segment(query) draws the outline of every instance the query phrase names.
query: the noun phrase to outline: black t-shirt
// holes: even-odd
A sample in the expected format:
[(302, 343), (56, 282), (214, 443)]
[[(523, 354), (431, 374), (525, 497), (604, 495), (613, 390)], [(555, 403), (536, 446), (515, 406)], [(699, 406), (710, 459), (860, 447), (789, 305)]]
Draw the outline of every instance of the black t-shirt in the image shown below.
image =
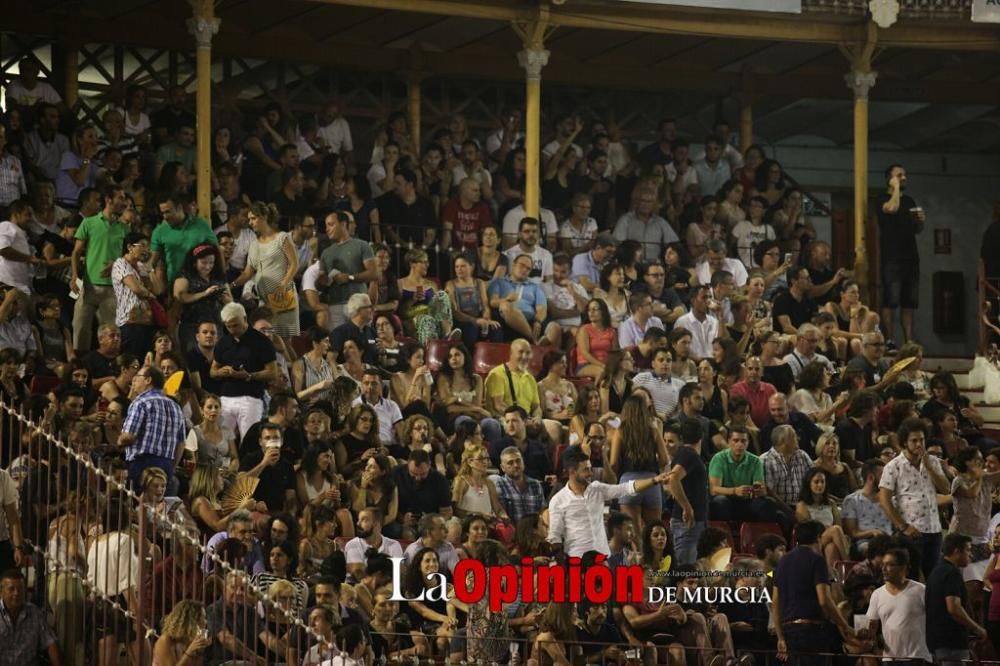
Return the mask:
[(853, 418), (845, 417), (838, 420), (835, 425), (835, 433), (838, 439), (842, 451), (854, 451), (854, 460), (861, 462), (869, 459), (872, 454), (871, 449), (871, 437), (872, 429), (871, 424), (862, 428)]
[(715, 448), (712, 439), (719, 431), (718, 427), (709, 419), (701, 415), (689, 417), (680, 412), (673, 422), (679, 427), (683, 425), (686, 421), (693, 420), (697, 422), (702, 431), (703, 435), (701, 446), (701, 457), (707, 464), (711, 459), (715, 452)]
[(927, 579), (925, 594), (926, 622), (926, 641), (928, 649), (932, 651), (941, 648), (968, 650), (968, 633), (965, 627), (957, 622), (946, 609), (946, 598), (950, 596), (959, 597), (963, 606), (967, 603), (967, 594), (961, 571), (949, 561), (942, 559)]
[(851, 359), (847, 364), (848, 369), (858, 370), (864, 373), (866, 382), (866, 386), (873, 386), (879, 383), (888, 367), (888, 363), (883, 360), (876, 366), (869, 363), (864, 357), (859, 355)]
[[(808, 268), (812, 283), (815, 285), (821, 285), (826, 283), (833, 279), (836, 271), (831, 268), (821, 269)], [(839, 302), (840, 298), (841, 283), (838, 283), (825, 293), (818, 296), (815, 300), (818, 305), (822, 306), (829, 302)]]
[(911, 217), (910, 209), (916, 207), (916, 201), (903, 193), (897, 213), (891, 214), (883, 212), (883, 206), (890, 198), (889, 193), (881, 193), (874, 202), (877, 211), (880, 234), (880, 255), (883, 266), (889, 263), (915, 270), (919, 268), (919, 256), (915, 235), (922, 230), (922, 225), (914, 222)]
[(348, 340), (352, 340), (359, 346), (365, 363), (372, 365), (376, 364), (378, 360), (377, 350), (375, 345), (376, 337), (374, 329), (370, 326), (359, 328), (353, 321), (349, 320), (334, 328), (330, 334), (331, 348), (338, 354), (338, 358), (342, 360), (342, 350), (344, 343)]
[(177, 114), (171, 107), (165, 107), (149, 115), (151, 124), (153, 130), (162, 128), (167, 129), (168, 141), (172, 138), (179, 128), (183, 126), (194, 128), (196, 127), (196, 119), (193, 113), (184, 109)]
[[(808, 416), (796, 411), (790, 411), (787, 424), (792, 426), (798, 436), (799, 448), (806, 452), (811, 458), (815, 458), (815, 444), (823, 433)], [(771, 418), (761, 429), (758, 440), (760, 444), (762, 453), (771, 448), (771, 435), (773, 431), (779, 424)]]
[(112, 367), (114, 359), (106, 357), (97, 350), (93, 350), (86, 355), (84, 359), (84, 363), (90, 374), (91, 380), (112, 376), (116, 374)]
[(430, 200), (418, 196), (412, 204), (407, 204), (393, 192), (388, 192), (377, 199), (377, 206), (382, 227), (392, 227), (396, 229), (401, 240), (405, 243), (411, 242), (422, 246), (424, 229), (438, 227), (438, 220)]
[(790, 366), (786, 363), (782, 363), (778, 365), (763, 367), (762, 381), (772, 384), (778, 391), (787, 395), (791, 392), (794, 385), (794, 374)]
[[(681, 484), (694, 512), (696, 522), (701, 522), (707, 520), (709, 497), (707, 467), (697, 451), (689, 446), (685, 445), (678, 448), (673, 460), (673, 466), (682, 466), (686, 472)], [(673, 519), (682, 520), (683, 512), (679, 502), (674, 501), (671, 515)]]
[[(258, 372), (263, 370), (267, 364), (276, 361), (276, 353), (272, 342), (266, 336), (250, 327), (238, 340), (228, 333), (218, 342), (215, 352), (215, 360), (221, 366), (229, 366), (249, 372)], [(248, 382), (232, 379), (221, 379), (220, 384), (220, 395), (228, 397), (242, 397), (246, 396), (263, 399), (266, 383), (259, 381)]]
[(202, 389), (206, 392), (219, 396), (221, 386), (219, 380), (212, 378), (210, 374), (211, 362), (197, 349), (192, 349), (187, 352), (186, 359), (189, 371), (198, 373)]
[[(295, 464), (301, 460), (305, 449), (305, 438), (301, 430), (297, 426), (282, 427), (282, 457)], [(238, 452), (241, 460), (249, 459), (251, 455), (261, 455), (260, 437), (261, 427), (266, 420), (252, 425), (244, 435), (239, 445)]]
[(398, 511), (400, 515), (408, 512), (416, 514), (438, 513), (442, 507), (447, 507), (451, 505), (450, 489), (447, 480), (436, 469), (431, 469), (427, 477), (420, 481), (415, 480), (408, 471), (408, 464), (404, 462), (393, 470), (393, 476), (398, 489), (399, 503)]
[[(293, 465), (282, 455), (275, 464), (264, 468), (259, 475), (260, 481), (254, 494), (254, 499), (265, 503), (271, 513), (278, 512), (284, 510), (286, 495), (286, 491), (296, 489), (296, 473)], [(240, 471), (249, 471), (258, 465), (263, 458), (263, 452), (258, 448), (257, 452), (252, 452), (245, 457), (241, 457)]]
[(309, 214), (310, 208), (305, 198), (301, 196), (294, 200), (287, 197), (283, 191), (280, 191), (274, 195), (272, 203), (276, 206), (281, 214), (286, 217), (304, 217)]
[(795, 620), (808, 620), (823, 621), (824, 617), (816, 591), (816, 584), (829, 584), (829, 574), (825, 559), (806, 546), (799, 545), (792, 550), (780, 561), (774, 576), (774, 582), (780, 593), (782, 621), (786, 623)]
[(775, 330), (779, 331), (783, 330), (779, 321), (779, 317), (785, 315), (789, 317), (792, 326), (796, 329), (803, 324), (810, 322), (817, 311), (817, 306), (815, 302), (804, 296), (801, 301), (796, 300), (789, 291), (783, 291), (774, 300), (772, 311), (773, 325)]

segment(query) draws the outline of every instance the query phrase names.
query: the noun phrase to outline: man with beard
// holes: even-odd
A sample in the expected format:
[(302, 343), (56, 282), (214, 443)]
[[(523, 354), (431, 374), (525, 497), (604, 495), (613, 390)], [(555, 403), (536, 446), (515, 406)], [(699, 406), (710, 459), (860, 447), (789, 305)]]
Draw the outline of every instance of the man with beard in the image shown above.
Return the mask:
[(910, 196), (903, 194), (907, 181), (907, 173), (903, 166), (894, 163), (886, 171), (887, 190), (876, 199), (880, 236), (880, 266), (883, 288), (881, 319), (884, 325), (882, 329), (890, 340), (895, 334), (895, 309), (900, 308), (904, 342), (910, 342), (913, 338), (913, 316), (918, 304), (920, 269), (916, 235), (922, 231), (926, 220), (925, 213)]
[(399, 542), (395, 540), (382, 535), (383, 521), (383, 515), (377, 507), (367, 507), (359, 512), (356, 529), (356, 536), (345, 545), (344, 550), (348, 573), (356, 580), (360, 580), (367, 565), (368, 556), (371, 549), (391, 557), (403, 557), (403, 551)]

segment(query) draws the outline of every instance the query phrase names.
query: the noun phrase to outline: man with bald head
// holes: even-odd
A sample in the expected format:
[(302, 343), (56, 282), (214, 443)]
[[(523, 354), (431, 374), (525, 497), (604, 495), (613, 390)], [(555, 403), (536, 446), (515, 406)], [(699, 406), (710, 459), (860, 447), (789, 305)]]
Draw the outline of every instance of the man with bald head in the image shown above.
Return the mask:
[(894, 382), (899, 373), (894, 373), (890, 376), (887, 372), (890, 366), (889, 361), (883, 358), (886, 347), (884, 338), (881, 332), (873, 331), (864, 334), (861, 340), (862, 349), (860, 355), (856, 356), (848, 362), (847, 368), (864, 372), (866, 386), (880, 391), (887, 387), (890, 383)]
[(499, 418), (503, 416), (506, 409), (515, 404), (523, 408), (530, 419), (541, 419), (541, 412), (538, 385), (529, 368), (533, 352), (528, 341), (519, 338), (512, 342), (508, 361), (492, 369), (487, 376), (485, 383), (485, 397), (486, 409)]
[(792, 370), (793, 375), (796, 380), (807, 364), (818, 362), (825, 366), (831, 374), (835, 371), (833, 364), (827, 357), (816, 352), (821, 334), (817, 326), (811, 323), (804, 323), (797, 328), (795, 346), (792, 352), (785, 356), (783, 360)]
[(807, 453), (810, 457), (814, 457), (814, 447), (822, 432), (810, 418), (800, 412), (789, 409), (786, 396), (781, 393), (776, 393), (768, 399), (768, 406), (770, 418), (761, 429), (759, 440), (762, 450), (766, 450), (771, 444), (773, 431), (779, 426), (788, 425), (794, 430), (797, 436), (798, 446)]
[(448, 201), (442, 212), (443, 233), (442, 238), (442, 246), (457, 251), (475, 252), (479, 244), (478, 234), (483, 229), (494, 225), (489, 206), (482, 199), (482, 187), (479, 181), (471, 177), (467, 177), (460, 181), (457, 195)]
[(758, 356), (749, 356), (744, 363), (744, 379), (731, 387), (730, 396), (741, 396), (746, 399), (749, 405), (751, 419), (758, 428), (762, 428), (768, 422), (770, 414), (769, 409), (769, 399), (778, 392), (776, 387), (770, 383), (762, 381), (763, 371), (763, 364)]
[[(760, 458), (764, 468), (764, 478), (768, 496), (772, 497), (776, 500), (781, 511), (788, 518), (794, 516), (794, 509), (806, 475), (813, 465), (812, 458), (799, 447), (799, 439), (793, 427), (786, 423), (775, 427), (769, 435), (769, 449)], [(765, 440), (762, 432), (761, 441)]]

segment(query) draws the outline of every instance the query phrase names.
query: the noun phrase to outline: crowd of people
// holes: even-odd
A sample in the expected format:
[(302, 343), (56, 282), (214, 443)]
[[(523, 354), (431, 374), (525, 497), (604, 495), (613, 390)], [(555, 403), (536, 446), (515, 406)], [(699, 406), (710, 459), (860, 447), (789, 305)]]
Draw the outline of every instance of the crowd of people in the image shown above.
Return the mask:
[[(214, 127), (211, 211), (196, 209), (195, 119), (183, 87), (170, 88), (163, 107), (148, 115), (145, 89), (130, 87), (122, 106), (105, 111), (101, 128), (74, 122), (30, 58), (7, 90), (0, 141), (0, 399), (6, 411), (0, 446), (0, 624), (0, 664), (116, 664), (123, 646), (160, 664), (352, 664), (409, 660), (557, 664), (637, 661), (712, 666), (777, 658), (816, 663), (818, 652), (900, 661), (957, 661), (1000, 651), (1000, 598), (989, 595), (1000, 545), (1000, 448), (950, 374), (921, 371), (922, 347), (912, 339), (923, 210), (905, 193), (905, 167), (890, 165), (877, 210), (884, 235), (882, 309), (877, 313), (803, 213), (803, 195), (759, 145), (737, 151), (727, 122), (718, 121), (696, 155), (669, 118), (641, 151), (613, 126), (560, 115), (542, 151), (541, 214), (525, 214), (525, 154), (520, 110), (504, 109), (498, 129), (477, 137), (457, 113), (416, 146), (403, 113), (387, 118), (368, 157), (356, 153), (348, 120), (336, 102), (301, 118), (271, 104), (243, 127)], [(435, 583), (468, 557), (496, 566), (528, 558), (539, 566), (570, 557), (588, 566), (642, 566), (647, 587), (768, 589), (772, 604), (510, 602), (499, 614), (448, 593), (435, 597)], [(108, 627), (107, 615), (125, 611), (146, 618), (157, 640)], [(99, 614), (100, 643), (87, 646), (79, 627)], [(114, 501), (116, 484), (132, 488), (142, 508)], [(22, 437), (10, 414), (32, 420)]]

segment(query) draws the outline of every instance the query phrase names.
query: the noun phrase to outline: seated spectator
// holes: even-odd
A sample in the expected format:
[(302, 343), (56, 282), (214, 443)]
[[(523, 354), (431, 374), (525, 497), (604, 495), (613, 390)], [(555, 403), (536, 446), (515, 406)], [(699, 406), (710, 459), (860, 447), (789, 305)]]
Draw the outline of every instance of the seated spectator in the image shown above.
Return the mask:
[(810, 456), (800, 449), (798, 436), (792, 426), (785, 424), (774, 428), (771, 434), (770, 446), (760, 458), (764, 465), (765, 482), (769, 496), (775, 498), (786, 521), (795, 517), (793, 508), (798, 501), (806, 477), (813, 464)]
[(356, 536), (347, 543), (344, 550), (348, 573), (356, 580), (360, 580), (373, 553), (378, 553), (393, 557), (403, 557), (403, 552), (399, 542), (382, 534), (383, 522), (383, 513), (375, 507), (366, 507), (357, 511), (358, 516), (357, 523)]
[[(652, 317), (657, 318), (669, 325), (673, 325), (676, 320), (685, 313), (686, 308), (677, 290), (677, 286), (674, 282), (667, 284), (666, 280), (668, 272), (659, 261), (654, 261), (642, 265), (641, 280), (633, 283), (632, 290), (638, 293), (644, 292), (652, 298)], [(687, 295), (689, 287), (684, 278), (683, 292)], [(636, 308), (630, 306), (632, 313), (638, 312)], [(671, 254), (672, 250), (668, 248), (665, 254)], [(666, 326), (660, 326), (666, 330)]]
[[(348, 490), (353, 512), (359, 516), (366, 509), (374, 509), (379, 511), (379, 522), (386, 532), (398, 533), (396, 522), (398, 516), (399, 494), (393, 475), (393, 460), (381, 453), (370, 454), (366, 451), (362, 455), (361, 476), (350, 483)], [(362, 410), (358, 415), (365, 415)]]
[(787, 545), (784, 537), (771, 533), (765, 533), (758, 537), (754, 543), (754, 552), (759, 560), (764, 564), (765, 571), (772, 575), (778, 564), (786, 553)]
[(348, 341), (353, 341), (361, 353), (362, 360), (369, 365), (377, 362), (377, 337), (375, 331), (372, 327), (373, 311), (372, 302), (368, 294), (352, 294), (348, 299), (344, 311), (348, 319), (330, 331), (330, 349), (333, 353), (335, 359), (344, 362), (341, 352)]
[(245, 553), (239, 568), (247, 574), (258, 574), (265, 570), (264, 558), (260, 543), (253, 534), (253, 519), (251, 513), (244, 509), (238, 509), (229, 514), (226, 520), (226, 530), (215, 533), (208, 541), (206, 545), (206, 553), (202, 560), (202, 568), (205, 573), (212, 573), (215, 569), (216, 563), (212, 557), (216, 548), (228, 539), (235, 539), (244, 545)]
[(708, 243), (721, 237), (722, 231), (721, 224), (717, 222), (718, 204), (715, 195), (706, 195), (701, 198), (698, 206), (694, 213), (694, 219), (688, 224), (685, 236), (685, 240), (690, 258), (696, 263), (701, 263), (705, 258)]
[(494, 475), (490, 477), (496, 488), (498, 498), (510, 520), (518, 525), (518, 532), (520, 532), (520, 521), (527, 516), (540, 514), (545, 505), (545, 497), (540, 480), (528, 476), (525, 471), (524, 457), (515, 445), (502, 450), (500, 454), (500, 465), (501, 475)]
[(729, 428), (727, 442), (729, 446), (712, 457), (709, 467), (709, 476), (711, 500), (710, 507), (710, 519), (732, 522), (776, 522), (775, 504), (765, 496), (767, 491), (764, 480), (764, 468), (759, 458), (748, 451), (749, 435), (745, 428), (736, 426)]
[(420, 559), (415, 557), (425, 550), (431, 550), (437, 554), (442, 569), (449, 572), (453, 571), (459, 559), (457, 552), (453, 546), (446, 540), (446, 534), (445, 520), (442, 515), (435, 513), (427, 513), (420, 518), (417, 527), (417, 537), (403, 552), (408, 564), (420, 563)]
[(477, 421), (490, 417), (490, 412), (483, 407), (483, 379), (473, 372), (472, 356), (464, 345), (456, 345), (449, 348), (446, 363), (442, 365), (436, 380), (435, 391), (437, 406), (445, 408), (449, 424), (461, 416), (471, 417)]
[[(532, 353), (531, 346), (526, 340), (518, 339), (511, 344), (508, 362), (492, 368), (485, 381), (485, 406), (496, 418), (504, 415), (507, 408), (515, 405), (520, 406), (528, 418), (539, 421), (542, 414), (540, 398), (536, 380), (529, 371)], [(486, 432), (487, 439), (492, 442), (499, 433), (493, 432)]]
[(474, 254), (474, 268), (473, 275), (478, 279), (488, 281), (499, 278), (507, 274), (509, 269), (509, 261), (506, 255), (501, 251), (498, 231), (492, 227), (486, 227), (480, 230), (478, 251)]
[(542, 480), (546, 485), (551, 483), (552, 466), (551, 457), (542, 443), (528, 434), (524, 410), (516, 404), (506, 408), (503, 414), (503, 436), (489, 443), (490, 455), (494, 467), (499, 469), (502, 452), (513, 445), (521, 453), (524, 461), (524, 472), (530, 477)]
[[(518, 242), (506, 250), (505, 254), (511, 264), (520, 256), (527, 255), (531, 260), (531, 265), (526, 279), (539, 285), (544, 281), (551, 281), (553, 273), (553, 254), (539, 244), (540, 226), (538, 220), (532, 217), (523, 217), (518, 224)], [(541, 233), (545, 235), (547, 231), (543, 229)]]
[(788, 270), (788, 290), (782, 292), (775, 297), (772, 312), (774, 330), (790, 335), (799, 334), (799, 327), (810, 323), (817, 310), (816, 303), (808, 296), (812, 285), (808, 269), (802, 266), (798, 266)]
[(380, 371), (369, 367), (365, 372), (361, 386), (361, 395), (353, 401), (352, 406), (363, 404), (370, 405), (374, 410), (378, 418), (379, 438), (383, 446), (388, 447), (395, 443), (394, 427), (403, 417), (399, 405), (392, 399), (383, 397), (383, 386)]
[(789, 407), (807, 416), (819, 425), (832, 426), (837, 410), (846, 403), (847, 394), (842, 394), (835, 404), (828, 393), (830, 373), (828, 368), (822, 363), (814, 361), (807, 364), (799, 374), (797, 383), (799, 388), (788, 400)]
[(435, 427), (430, 417), (420, 413), (415, 413), (408, 417), (398, 428), (399, 445), (390, 449), (391, 453), (399, 460), (407, 459), (411, 452), (418, 450), (426, 451), (430, 455), (434, 468), (443, 475), (446, 471), (444, 453), (440, 443), (435, 438)]
[(700, 386), (696, 383), (687, 383), (680, 387), (678, 395), (678, 409), (675, 422), (678, 426), (682, 426), (687, 422), (694, 422), (703, 434), (701, 450), (702, 456), (706, 463), (719, 451), (726, 447), (725, 437), (720, 433), (717, 425), (702, 415), (704, 404), (704, 398)]
[(594, 298), (601, 300), (607, 305), (611, 319), (612, 326), (617, 330), (630, 313), (629, 308), (630, 291), (626, 287), (627, 281), (623, 266), (615, 262), (610, 262), (604, 266), (601, 272), (599, 288), (594, 290)]
[(491, 307), (498, 310), (500, 320), (504, 326), (505, 338), (523, 337), (532, 344), (550, 344), (554, 346), (561, 346), (561, 333), (558, 325), (553, 322), (546, 325), (547, 309), (547, 300), (544, 292), (539, 285), (530, 281), (529, 276), (532, 270), (532, 263), (529, 255), (523, 254), (511, 261), (511, 276), (498, 278), (490, 282), (488, 289)]
[(399, 505), (398, 509), (402, 528), (414, 531), (418, 520), (425, 514), (438, 513), (450, 517), (452, 513), (449, 484), (445, 477), (437, 470), (432, 468), (430, 455), (422, 449), (410, 451), (408, 458), (394, 469), (392, 475), (398, 491)]
[(860, 286), (852, 280), (845, 280), (841, 285), (838, 300), (830, 300), (823, 306), (825, 311), (835, 316), (835, 326), (834, 336), (848, 341), (851, 355), (861, 354), (861, 339), (864, 334), (873, 331), (879, 324), (879, 315), (860, 302)]
[[(670, 373), (686, 381), (697, 376), (697, 361), (691, 357), (690, 351), (693, 335), (691, 331), (685, 328), (674, 328), (669, 334), (667, 341), (667, 347), (670, 351), (673, 359)], [(637, 361), (637, 367), (644, 367), (641, 363)]]
[[(769, 405), (771, 398), (778, 392), (773, 385), (762, 380), (763, 370), (763, 365), (759, 356), (749, 356), (744, 363), (745, 378), (732, 386), (729, 391), (730, 399), (738, 397), (743, 398), (748, 403), (750, 417), (757, 428), (763, 428), (770, 419), (770, 410)], [(767, 447), (766, 443), (761, 443), (764, 451)]]
[(839, 441), (834, 433), (824, 432), (816, 443), (816, 466), (824, 471), (827, 476), (827, 493), (838, 506), (848, 494), (857, 490), (858, 486), (857, 478), (850, 466), (841, 462)]
[(840, 443), (844, 459), (849, 465), (856, 467), (860, 462), (868, 459), (874, 454), (873, 445), (873, 433), (875, 429), (875, 420), (879, 404), (878, 394), (870, 390), (862, 390), (852, 396), (846, 417), (837, 420), (834, 429)]
[(616, 241), (634, 240), (642, 244), (645, 259), (650, 262), (658, 257), (662, 246), (679, 240), (677, 234), (663, 218), (656, 214), (657, 192), (649, 186), (643, 186), (636, 193), (634, 208), (620, 217), (615, 226), (613, 234)]
[(629, 297), (629, 311), (633, 314), (618, 327), (618, 346), (623, 349), (637, 346), (641, 342), (646, 331), (652, 328), (665, 329), (663, 322), (657, 317), (652, 315), (654, 308), (652, 296), (646, 292), (636, 292)]
[(816, 326), (810, 323), (805, 323), (797, 328), (794, 349), (784, 357), (784, 362), (791, 368), (793, 376), (796, 380), (804, 368), (810, 363), (821, 363), (832, 374), (835, 370), (833, 363), (826, 357), (821, 354), (817, 353), (817, 346), (820, 341), (820, 331)]
[(485, 447), (481, 445), (474, 445), (463, 452), (460, 467), (452, 485), (452, 502), (455, 514), (462, 519), (473, 514), (503, 520), (510, 520), (498, 498), (495, 486), (488, 476), (490, 457)]
[(692, 333), (689, 355), (696, 361), (705, 358), (712, 358), (711, 342), (724, 332), (722, 325), (717, 317), (709, 311), (710, 288), (705, 285), (694, 288), (691, 298), (690, 311), (676, 320), (675, 325), (676, 329), (684, 329)]
[[(543, 358), (542, 367), (538, 377), (538, 388), (542, 401), (542, 412), (545, 419), (565, 423), (571, 420), (575, 412), (574, 408), (577, 402), (577, 391), (574, 385), (566, 379), (567, 358), (563, 351), (548, 351)], [(561, 440), (561, 432), (556, 431), (555, 441)]]
[(451, 310), (447, 295), (437, 291), (437, 285), (426, 277), (429, 267), (428, 253), (420, 249), (413, 249), (407, 252), (405, 260), (409, 268), (409, 274), (399, 279), (398, 284), (400, 299), (398, 313), (402, 321), (404, 332), (410, 337), (419, 338), (422, 343), (429, 339), (449, 337), (453, 334), (457, 336), (461, 333), (452, 327), (453, 322)]
[(579, 328), (576, 337), (577, 375), (597, 379), (603, 374), (608, 354), (618, 348), (618, 334), (612, 326), (611, 316), (605, 301), (593, 299), (587, 303), (586, 310), (588, 322)]
[(794, 514), (799, 522), (814, 521), (821, 523), (824, 529), (820, 537), (819, 544), (830, 569), (834, 570), (836, 561), (849, 559), (850, 549), (848, 540), (843, 531), (839, 509), (827, 489), (827, 475), (820, 467), (814, 467), (806, 473)]
[(674, 414), (679, 402), (680, 382), (672, 380), (671, 373), (671, 355), (668, 349), (657, 349), (653, 357), (652, 370), (637, 374), (633, 381), (634, 388), (645, 388), (652, 397), (656, 415), (665, 422)]
[(844, 532), (852, 539), (852, 554), (865, 556), (876, 537), (892, 535), (893, 529), (892, 523), (882, 509), (878, 499), (880, 482), (884, 463), (877, 458), (866, 461), (860, 470), (864, 482), (862, 487), (844, 498), (841, 512)]
[[(442, 247), (452, 248), (466, 252), (472, 252), (477, 248), (479, 233), (483, 228), (493, 226), (493, 220), (487, 201), (492, 198), (492, 191), (484, 191), (480, 182), (475, 177), (464, 177), (458, 181), (458, 195), (449, 200), (445, 205), (442, 213), (443, 231), (441, 243)], [(485, 174), (484, 178), (488, 179), (490, 175), (479, 166), (480, 171)], [(452, 243), (452, 233), (457, 242)]]
[(597, 386), (600, 397), (600, 406), (598, 411), (603, 414), (608, 412), (619, 413), (625, 401), (631, 394), (633, 386), (633, 375), (635, 367), (633, 352), (627, 349), (623, 349), (610, 352), (602, 376), (598, 379)]
[(583, 287), (590, 295), (599, 287), (601, 273), (604, 266), (613, 256), (615, 248), (615, 242), (611, 235), (606, 233), (599, 233), (593, 243), (593, 247), (573, 255), (572, 261), (571, 280)]
[(761, 428), (762, 445), (766, 447), (771, 440), (770, 436), (772, 431), (778, 426), (784, 424), (790, 424), (797, 434), (799, 446), (812, 458), (815, 454), (815, 444), (818, 440), (822, 432), (808, 417), (796, 411), (790, 411), (784, 394), (776, 393), (769, 398), (768, 405), (770, 418)]
[(847, 574), (845, 582), (850, 582), (857, 578), (870, 578), (878, 583), (883, 582), (883, 569), (882, 562), (886, 553), (893, 549), (895, 542), (890, 533), (881, 533), (868, 540), (867, 547), (859, 562), (853, 565)]
[(485, 516), (477, 513), (469, 513), (461, 522), (460, 545), (456, 546), (456, 551), (459, 559), (480, 559), (479, 547), (489, 539), (489, 522)]
[(306, 352), (296, 361), (292, 363), (292, 385), (298, 399), (306, 406), (310, 406), (324, 400), (329, 400), (333, 388), (334, 378), (334, 372), (327, 359), (330, 349), (330, 336), (326, 329), (316, 326), (307, 330), (305, 334), (310, 343), (310, 349)]
[(747, 270), (738, 259), (727, 258), (728, 249), (724, 240), (717, 239), (707, 242), (706, 259), (698, 264), (695, 270), (695, 276), (699, 284), (706, 286), (710, 284), (712, 275), (720, 271), (728, 271), (733, 277), (734, 285), (739, 288), (745, 287), (748, 279)]
[(374, 321), (374, 328), (376, 335), (377, 365), (381, 368), (390, 372), (397, 372), (402, 369), (399, 364), (399, 355), (404, 344), (395, 337), (401, 333), (394, 319), (394, 315), (386, 314), (378, 314)]
[(586, 313), (588, 294), (584, 287), (570, 279), (570, 261), (569, 256), (559, 252), (553, 259), (554, 276), (552, 282), (544, 282), (542, 286), (547, 302), (548, 316), (560, 326), (564, 334), (575, 337), (582, 320), (581, 315)]
[(453, 258), (453, 269), (455, 277), (446, 284), (445, 290), (451, 300), (452, 313), (457, 327), (462, 330), (462, 339), (467, 349), (472, 349), (479, 339), (495, 340), (499, 339), (498, 330), (502, 324), (492, 319), (486, 282), (473, 276), (473, 264), (466, 255), (459, 254)]
[(759, 196), (751, 197), (748, 207), (749, 219), (745, 219), (737, 223), (731, 232), (738, 256), (748, 270), (759, 266), (753, 258), (754, 250), (761, 242), (768, 240), (774, 241), (776, 237), (774, 228), (769, 224), (765, 222), (765, 213), (770, 206), (765, 198)]
[(423, 348), (414, 343), (408, 343), (402, 348), (399, 358), (400, 364), (404, 369), (392, 375), (389, 394), (391, 399), (396, 402), (406, 415), (417, 413), (430, 414), (430, 406), (432, 402), (432, 394), (433, 376), (430, 369), (425, 363), (425, 356)]

